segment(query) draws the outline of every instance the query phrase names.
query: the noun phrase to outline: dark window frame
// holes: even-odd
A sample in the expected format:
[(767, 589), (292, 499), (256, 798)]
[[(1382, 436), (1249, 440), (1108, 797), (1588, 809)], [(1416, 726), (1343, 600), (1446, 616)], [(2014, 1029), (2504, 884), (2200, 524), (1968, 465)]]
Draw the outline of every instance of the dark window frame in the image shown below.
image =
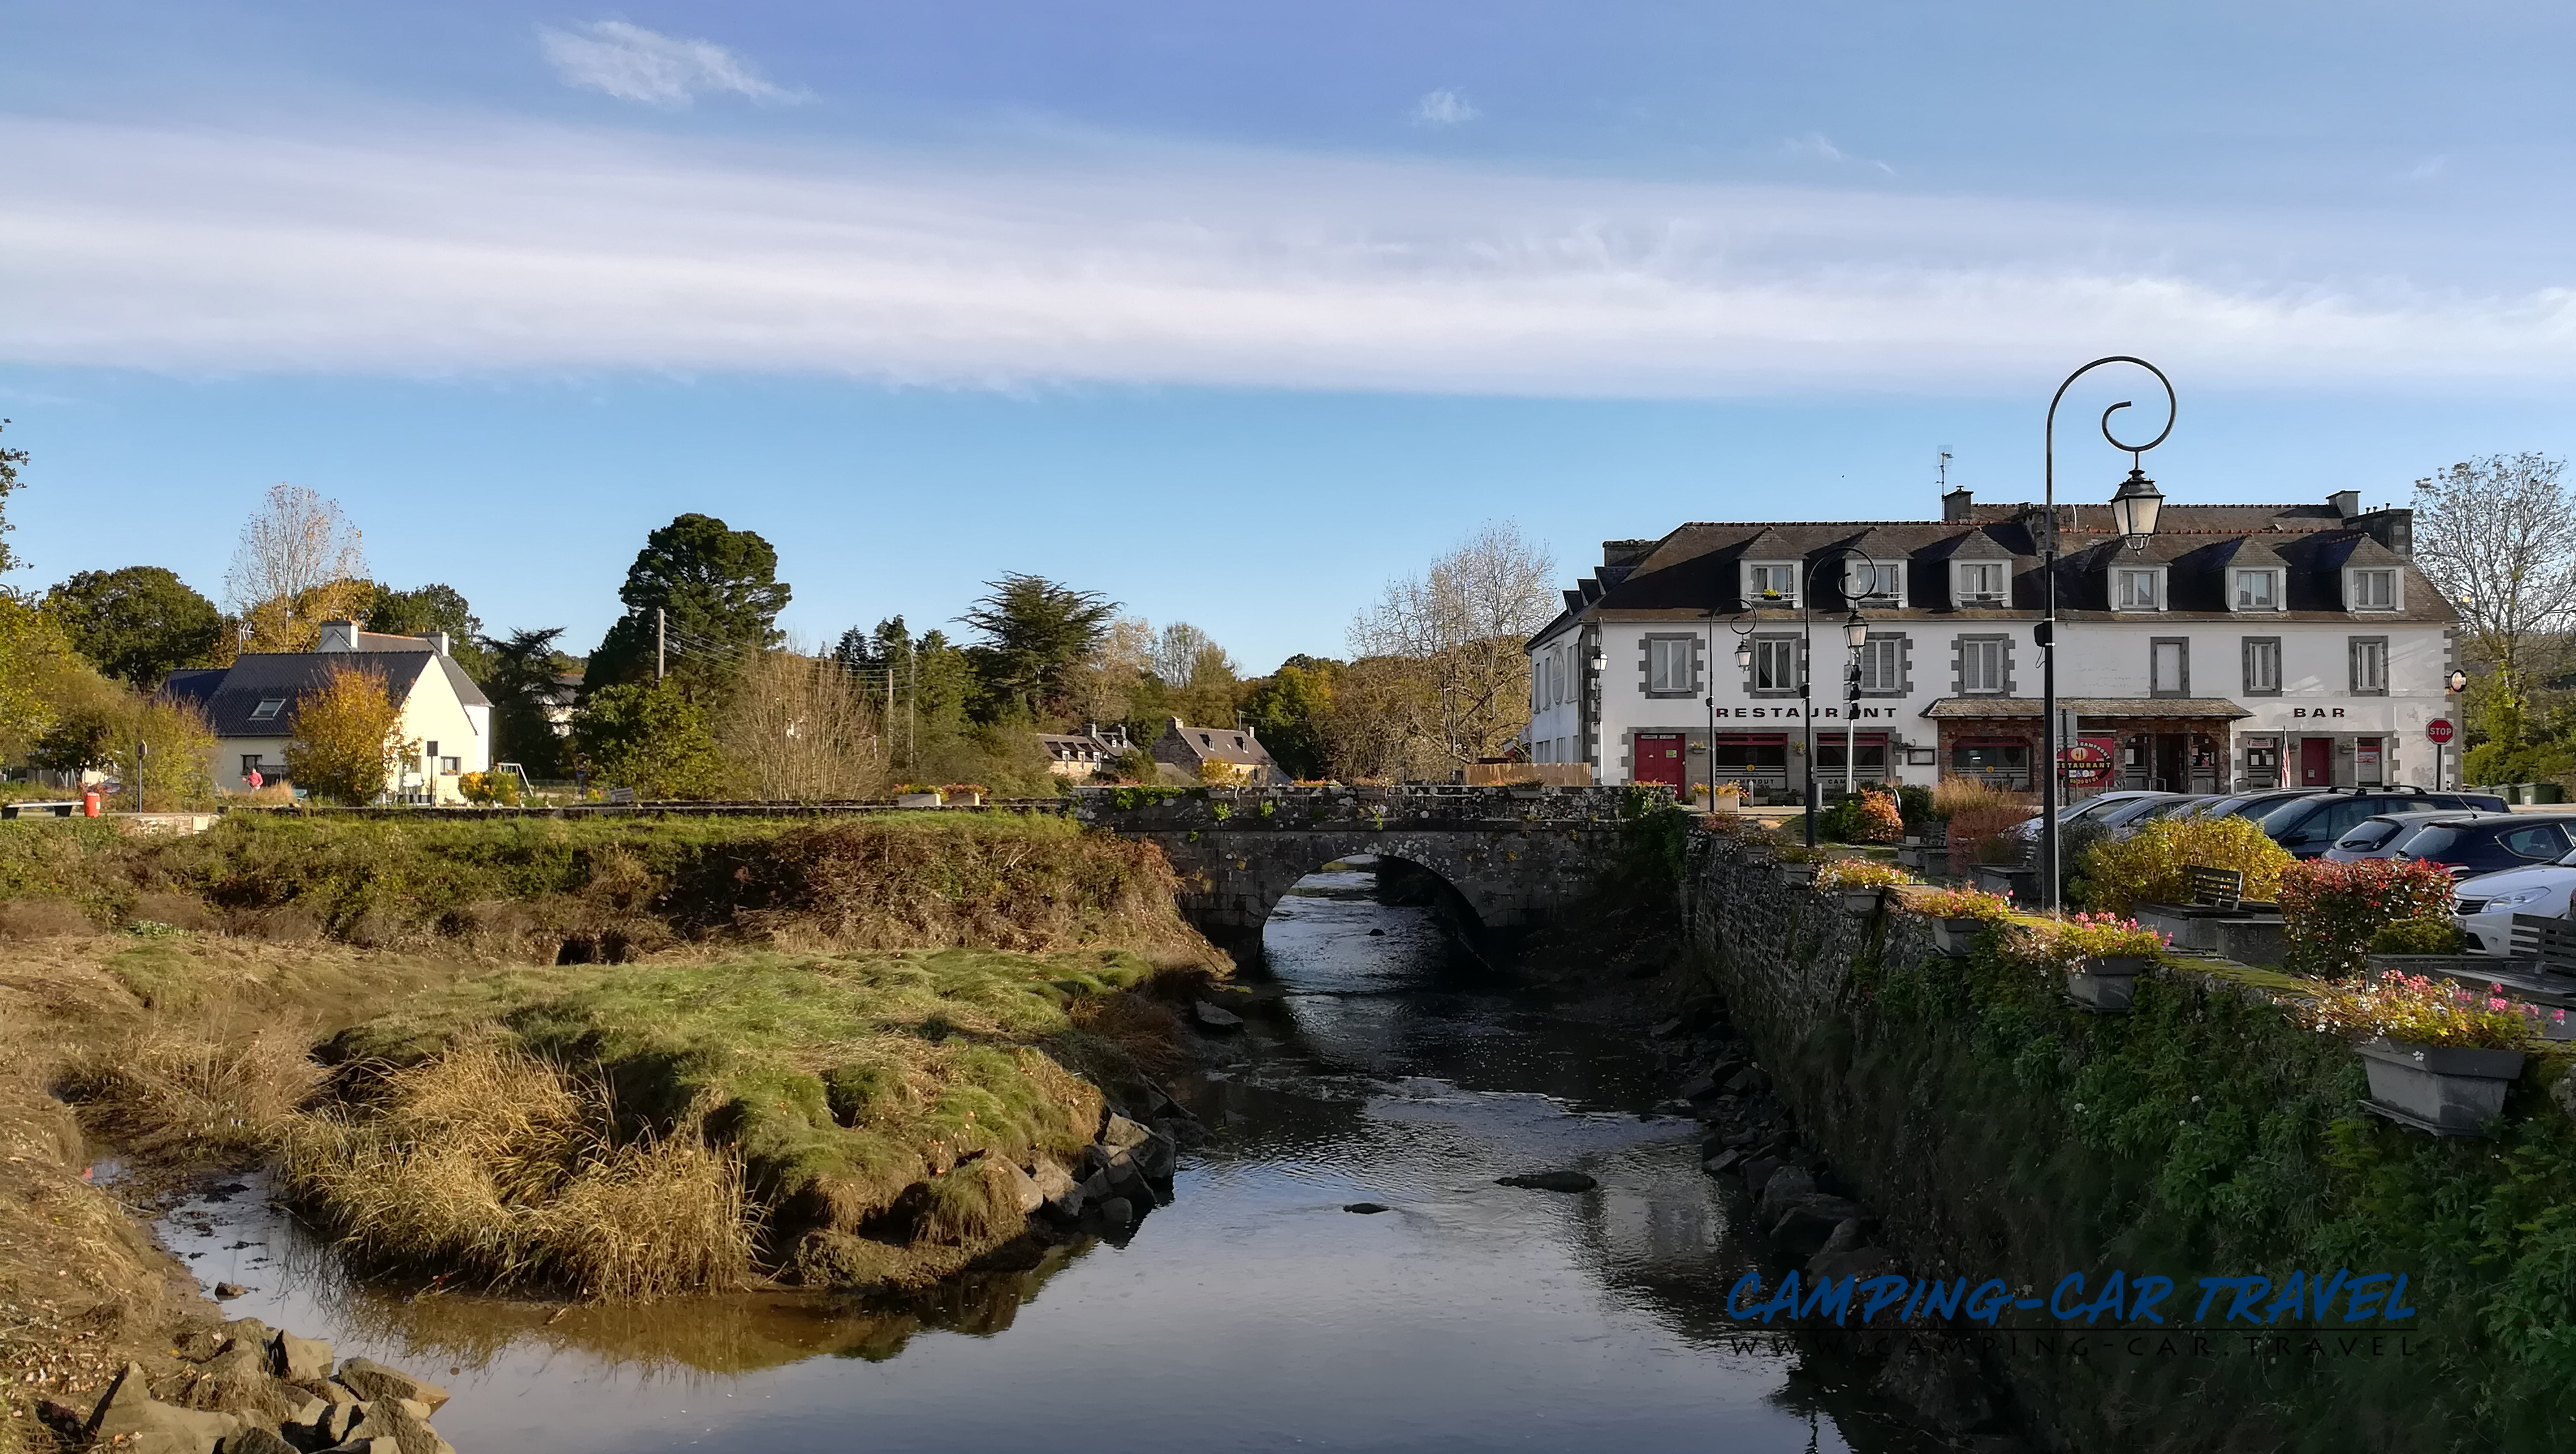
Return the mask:
[[(2182, 699), (2191, 696), (2190, 637), (2184, 636), (2162, 635), (2149, 637), (2149, 697), (2161, 699)], [(2178, 684), (2169, 690), (2157, 684), (2157, 656), (2160, 649), (2167, 646), (2178, 647)]]
[[(2277, 697), (2283, 694), (2285, 647), (2284, 638), (2277, 636), (2249, 636), (2241, 638), (2240, 656), (2242, 696)], [(2257, 687), (2254, 683), (2254, 660), (2257, 648), (2266, 645), (2270, 648), (2273, 670), (2273, 685), (2267, 688)]]

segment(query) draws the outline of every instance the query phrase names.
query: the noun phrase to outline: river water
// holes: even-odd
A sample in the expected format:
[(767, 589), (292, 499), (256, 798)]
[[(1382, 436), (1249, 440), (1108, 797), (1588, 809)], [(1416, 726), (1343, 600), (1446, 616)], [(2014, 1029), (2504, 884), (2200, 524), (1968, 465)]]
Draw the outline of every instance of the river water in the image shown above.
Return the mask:
[[(456, 1395), (436, 1425), (465, 1454), (535, 1451), (1114, 1448), (1124, 1451), (1603, 1449), (1910, 1452), (1929, 1447), (1793, 1350), (1752, 1346), (1731, 1333), (1718, 1309), (1753, 1255), (1728, 1237), (1728, 1188), (1699, 1172), (1697, 1126), (1648, 1112), (1670, 1086), (1633, 1037), (1550, 1008), (1450, 949), (1426, 910), (1380, 905), (1364, 864), (1311, 876), (1267, 928), (1268, 969), (1248, 975), (1239, 1062), (1210, 1069), (1192, 1088), (1212, 1140), (1184, 1156), (1173, 1197), (1125, 1239), (1057, 1253), (1036, 1269), (971, 1278), (901, 1311), (791, 1294), (695, 1299), (622, 1310), (430, 1293), (359, 1283), (251, 1184), (224, 1200), (186, 1204), (161, 1229), (202, 1280), (249, 1286), (228, 1308), (445, 1382)], [(1576, 1195), (1498, 1187), (1494, 1177), (1550, 1168), (1588, 1171), (1601, 1189)]]

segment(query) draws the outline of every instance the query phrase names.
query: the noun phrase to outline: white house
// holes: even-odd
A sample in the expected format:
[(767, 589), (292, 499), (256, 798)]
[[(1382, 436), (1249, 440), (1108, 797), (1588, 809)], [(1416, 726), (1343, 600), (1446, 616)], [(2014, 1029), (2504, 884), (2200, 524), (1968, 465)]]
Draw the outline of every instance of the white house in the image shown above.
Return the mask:
[(318, 651), (307, 653), (241, 654), (230, 667), (174, 671), (161, 689), (165, 695), (194, 702), (212, 724), (217, 742), (211, 770), (219, 792), (250, 791), (254, 771), (265, 784), (285, 776), (285, 747), (293, 735), (297, 702), (322, 687), (335, 667), (355, 666), (380, 672), (401, 708), (398, 736), (415, 748), (412, 756), (398, 765), (396, 794), (426, 801), (462, 802), (457, 778), (491, 766), (491, 702), (452, 659), (445, 634), (417, 637), (367, 632), (348, 621), (323, 622)]
[[(1742, 782), (1757, 793), (1801, 795), (1807, 780), (1932, 782), (1963, 773), (2029, 788), (2040, 753), (2041, 506), (1976, 504), (1964, 489), (1945, 496), (1941, 521), (1691, 523), (1655, 540), (1605, 541), (1602, 566), (1565, 594), (1565, 611), (1530, 640), (1534, 714), (1525, 739), (1535, 761), (1590, 763), (1599, 781)], [(2076, 794), (2120, 786), (2212, 791), (2259, 785), (2435, 784), (2436, 752), (2426, 728), (2447, 712), (2456, 616), (2411, 562), (2411, 511), (2361, 511), (2356, 491), (2317, 505), (2167, 505), (2144, 550), (2128, 550), (2101, 505), (2059, 506), (2057, 696), (2073, 730)]]

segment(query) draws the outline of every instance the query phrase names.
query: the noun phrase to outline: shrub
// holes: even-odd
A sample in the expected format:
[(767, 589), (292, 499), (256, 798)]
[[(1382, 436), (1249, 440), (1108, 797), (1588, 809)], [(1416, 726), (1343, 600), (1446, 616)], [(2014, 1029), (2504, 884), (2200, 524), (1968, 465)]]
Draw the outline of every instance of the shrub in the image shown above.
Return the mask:
[(1909, 829), (1919, 828), (1937, 818), (1933, 790), (1916, 784), (1897, 784), (1895, 790), (1903, 825)]
[(1976, 919), (1992, 924), (2010, 921), (2013, 912), (2009, 896), (1972, 888), (1948, 888), (1913, 897), (1908, 902), (1908, 907), (1929, 917), (1944, 919)]
[(1955, 876), (1965, 876), (1971, 863), (2009, 862), (2019, 855), (2024, 841), (2008, 832), (2030, 817), (2028, 808), (2006, 801), (1995, 804), (1965, 807), (1949, 815), (1950, 872)]
[(2284, 915), (2291, 970), (2328, 979), (2352, 974), (2363, 968), (2371, 944), (2381, 927), (2406, 920), (2443, 918), (2450, 912), (2454, 882), (2445, 868), (2429, 862), (2375, 859), (2346, 863), (2315, 861), (2292, 863), (2281, 872), (2278, 898)]
[(2244, 898), (2267, 902), (2279, 895), (2282, 872), (2296, 861), (2251, 820), (2239, 817), (2222, 818), (2166, 817), (2152, 820), (2127, 837), (2100, 841), (2082, 854), (2079, 861), (2086, 901), (2096, 909), (2125, 914), (2138, 902), (2183, 903), (2189, 899), (2188, 871), (2193, 865), (2238, 870), (2244, 874)]
[(1886, 888), (1915, 883), (1913, 877), (1892, 866), (1860, 859), (1833, 859), (1822, 863), (1815, 877), (1815, 884), (1819, 889)]
[(1932, 792), (1933, 814), (1944, 819), (1956, 819), (1961, 813), (2009, 808), (2018, 810), (2026, 817), (2031, 807), (2029, 795), (2016, 793), (1996, 787), (1980, 779), (1952, 777), (1943, 779)]
[(1857, 806), (1858, 829), (1853, 841), (1873, 843), (1892, 843), (1902, 837), (1905, 824), (1897, 798), (1891, 793), (1875, 789), (1865, 790), (1852, 800)]
[(2463, 952), (2466, 936), (2448, 919), (2419, 918), (2399, 921), (2384, 926), (2375, 933), (2370, 944), (2370, 953), (2377, 955), (2454, 955)]
[(2499, 987), (2483, 993), (2447, 980), (2391, 972), (2372, 981), (2323, 984), (2315, 990), (2311, 1014), (2317, 1031), (2431, 1046), (2502, 1049), (2518, 1048), (2541, 1032), (2545, 1018), (2564, 1021), (2564, 1009), (2550, 1015), (2536, 1006), (2505, 999)]
[(409, 745), (400, 738), (401, 709), (389, 692), (383, 672), (372, 668), (334, 665), (319, 689), (295, 702), (294, 735), (284, 750), (288, 777), (318, 797), (353, 804), (365, 804), (384, 792), (396, 759), (408, 755)]

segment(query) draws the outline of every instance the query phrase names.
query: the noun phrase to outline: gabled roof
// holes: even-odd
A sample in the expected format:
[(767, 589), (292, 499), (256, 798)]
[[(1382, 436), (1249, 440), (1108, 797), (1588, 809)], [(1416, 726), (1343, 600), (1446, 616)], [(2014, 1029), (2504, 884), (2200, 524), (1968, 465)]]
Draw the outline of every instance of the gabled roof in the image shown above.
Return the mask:
[[(465, 706), (490, 706), (489, 700), (449, 657), (426, 650), (309, 653), (256, 653), (241, 655), (230, 668), (192, 669), (172, 673), (162, 688), (163, 695), (197, 704), (218, 737), (279, 737), (291, 734), (296, 701), (320, 689), (336, 667), (352, 667), (380, 672), (395, 700), (406, 701), (426, 672), (441, 672)], [(262, 705), (278, 703), (267, 715), (259, 715)]]
[(1242, 766), (1275, 766), (1274, 760), (1252, 731), (1239, 727), (1191, 726), (1173, 718), (1156, 744), (1155, 756), (1161, 761), (1163, 749), (1176, 748), (1193, 761), (1216, 761)]

